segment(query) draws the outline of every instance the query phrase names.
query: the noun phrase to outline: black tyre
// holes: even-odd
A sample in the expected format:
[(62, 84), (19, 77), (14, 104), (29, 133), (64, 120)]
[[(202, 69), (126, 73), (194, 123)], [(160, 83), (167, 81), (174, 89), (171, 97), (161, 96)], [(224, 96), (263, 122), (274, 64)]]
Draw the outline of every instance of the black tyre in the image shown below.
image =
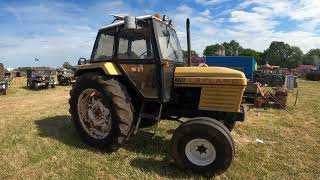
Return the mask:
[(37, 90), (39, 89), (39, 87), (37, 83), (34, 83), (34, 89)]
[(225, 172), (229, 167), (234, 157), (234, 144), (231, 136), (228, 130), (225, 126), (218, 121), (210, 118), (204, 118), (195, 118), (184, 123), (177, 128), (173, 135), (171, 143), (171, 149), (173, 158), (178, 166), (182, 169), (189, 169), (197, 173), (218, 174)]
[(52, 83), (51, 88), (55, 88), (55, 84), (53, 84)]
[(235, 121), (233, 122), (225, 122), (223, 123), (230, 132), (235, 128), (236, 122)]
[(78, 131), (85, 141), (98, 148), (113, 151), (117, 149), (125, 140), (129, 136), (133, 120), (133, 110), (130, 97), (128, 95), (124, 87), (115, 79), (106, 77), (93, 73), (88, 73), (81, 76), (70, 92), (70, 97), (69, 101), (70, 107), (70, 113)]
[(0, 90), (3, 91), (1, 93), (2, 95), (6, 95), (7, 94), (7, 90), (5, 89)]

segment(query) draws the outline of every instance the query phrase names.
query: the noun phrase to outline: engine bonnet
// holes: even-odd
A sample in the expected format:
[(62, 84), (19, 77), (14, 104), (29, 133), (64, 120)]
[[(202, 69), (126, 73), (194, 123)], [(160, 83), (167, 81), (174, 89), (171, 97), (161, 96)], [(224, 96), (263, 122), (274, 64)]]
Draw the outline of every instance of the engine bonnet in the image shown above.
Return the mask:
[(235, 85), (246, 86), (247, 84), (247, 80), (243, 72), (236, 70), (228, 68), (222, 67), (177, 67), (175, 70), (175, 84), (196, 84), (211, 85), (215, 84), (224, 85)]

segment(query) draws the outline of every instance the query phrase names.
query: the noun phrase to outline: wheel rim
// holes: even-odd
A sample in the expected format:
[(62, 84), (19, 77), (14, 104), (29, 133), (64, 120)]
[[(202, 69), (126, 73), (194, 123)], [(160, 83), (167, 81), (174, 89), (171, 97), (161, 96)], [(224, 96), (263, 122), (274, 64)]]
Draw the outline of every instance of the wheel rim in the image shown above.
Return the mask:
[(194, 164), (200, 166), (206, 166), (210, 164), (215, 160), (216, 156), (216, 151), (212, 143), (211, 143), (205, 139), (194, 139), (190, 141), (189, 141), (186, 146), (185, 149), (185, 153), (189, 161)]
[(85, 89), (80, 95), (78, 99), (78, 113), (81, 124), (84, 130), (92, 137), (98, 139), (102, 139), (108, 136), (109, 133), (111, 129), (111, 115), (109, 107), (107, 106), (102, 102), (103, 100), (101, 93), (96, 90), (92, 89)]

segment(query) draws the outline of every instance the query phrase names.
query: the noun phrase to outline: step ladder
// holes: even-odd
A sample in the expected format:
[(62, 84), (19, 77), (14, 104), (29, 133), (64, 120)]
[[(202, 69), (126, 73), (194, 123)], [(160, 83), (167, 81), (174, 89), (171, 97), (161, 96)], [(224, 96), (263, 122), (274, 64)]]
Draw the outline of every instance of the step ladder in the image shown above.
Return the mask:
[[(158, 129), (158, 125), (160, 121), (162, 109), (162, 105), (161, 103), (157, 113), (153, 114), (150, 114), (145, 112), (145, 108), (147, 104), (144, 101), (141, 108), (141, 109), (139, 113), (138, 119), (136, 125), (134, 133), (135, 135), (137, 134), (149, 137), (155, 138)], [(154, 126), (153, 133), (152, 132), (142, 131), (139, 130), (139, 127), (142, 119), (144, 119), (155, 120), (156, 122)]]

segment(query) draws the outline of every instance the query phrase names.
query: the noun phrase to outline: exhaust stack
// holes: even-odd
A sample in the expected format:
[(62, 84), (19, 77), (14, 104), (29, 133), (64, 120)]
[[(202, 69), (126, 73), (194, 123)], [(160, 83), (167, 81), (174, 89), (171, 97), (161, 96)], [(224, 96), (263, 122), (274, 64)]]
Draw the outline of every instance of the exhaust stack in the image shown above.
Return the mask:
[(188, 60), (188, 66), (191, 66), (191, 51), (190, 36), (190, 22), (189, 18), (187, 18), (186, 23), (187, 39), (187, 44)]

